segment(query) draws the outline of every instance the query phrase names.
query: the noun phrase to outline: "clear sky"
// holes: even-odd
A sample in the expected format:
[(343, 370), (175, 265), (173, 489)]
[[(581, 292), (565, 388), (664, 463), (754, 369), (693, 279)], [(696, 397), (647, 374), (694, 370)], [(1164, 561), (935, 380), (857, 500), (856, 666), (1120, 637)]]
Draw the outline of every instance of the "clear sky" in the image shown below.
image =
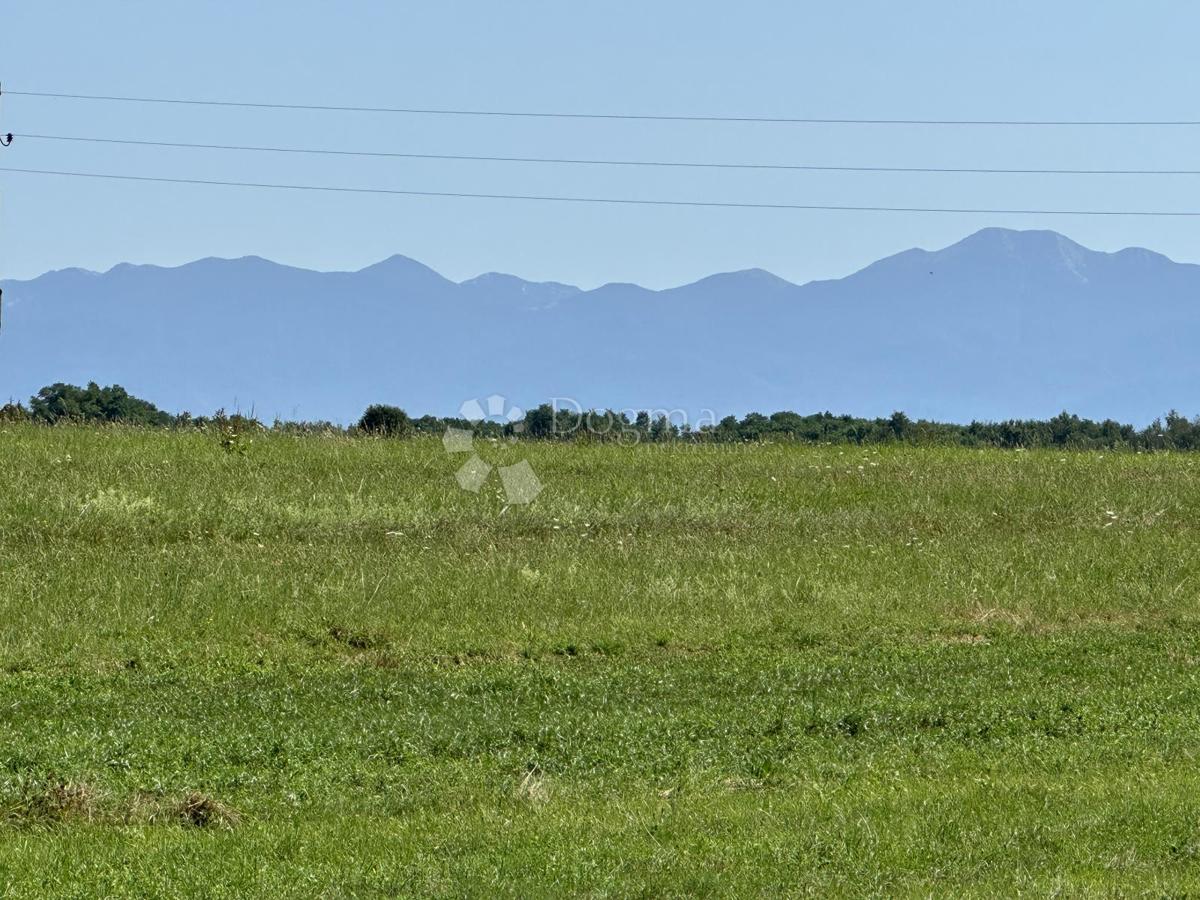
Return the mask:
[[(0, 45), (0, 81), (12, 90), (253, 100), (311, 104), (450, 107), (696, 115), (886, 118), (1200, 119), (1200, 68), (1195, 61), (1200, 5), (1177, 2), (962, 2), (708, 2), (704, 0), (556, 2), (203, 2), (125, 0), (118, 2), (5, 2)], [(199, 257), (257, 255), (314, 269), (356, 269), (397, 252), (416, 258), (457, 280), (493, 270), (590, 286), (616, 280), (666, 287), (721, 270), (762, 267), (794, 281), (841, 276), (884, 255), (913, 246), (938, 247), (986, 225), (1054, 228), (1097, 250), (1146, 245), (1180, 260), (1200, 262), (1200, 219), (1084, 218), (649, 208), (270, 192), (228, 188), (98, 182), (0, 173), (0, 274), (22, 278), (69, 265), (103, 270), (120, 261), (177, 264)], [(464, 118), (104, 104), (7, 96), (0, 103), (0, 131), (475, 155), (572, 156), (735, 162), (923, 166), (1200, 168), (1200, 128), (966, 128), (719, 124)], [(0, 154), (3, 166), (406, 189), (863, 205), (1200, 210), (1200, 178), (741, 172), (305, 157), (49, 143), (20, 139)]]

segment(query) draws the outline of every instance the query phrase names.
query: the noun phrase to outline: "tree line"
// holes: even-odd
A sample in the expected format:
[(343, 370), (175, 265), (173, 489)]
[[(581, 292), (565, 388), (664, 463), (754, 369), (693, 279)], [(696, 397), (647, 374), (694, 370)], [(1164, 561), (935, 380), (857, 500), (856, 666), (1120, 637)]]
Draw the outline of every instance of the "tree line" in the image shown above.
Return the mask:
[(911, 419), (901, 411), (884, 418), (865, 418), (821, 412), (808, 415), (783, 410), (769, 415), (750, 413), (740, 418), (732, 416), (695, 428), (674, 421), (666, 413), (564, 410), (545, 403), (528, 411), (516, 422), (481, 421), (431, 416), (411, 417), (399, 406), (380, 404), (369, 406), (356, 425), (346, 428), (330, 422), (275, 422), (268, 426), (251, 417), (218, 412), (212, 416), (173, 415), (115, 385), (103, 388), (93, 382), (84, 387), (60, 383), (43, 388), (25, 404), (10, 402), (0, 408), (0, 422), (26, 421), (51, 425), (62, 423), (114, 423), (153, 428), (219, 429), (235, 432), (260, 429), (294, 433), (320, 432), (389, 437), (444, 434), (448, 428), (469, 430), (481, 436), (553, 441), (643, 443), (682, 441), (722, 443), (783, 442), (866, 445), (895, 443), (976, 447), (1159, 450), (1200, 450), (1200, 416), (1192, 419), (1173, 411), (1142, 429), (1112, 420), (1097, 421), (1064, 412), (1048, 420), (974, 421), (967, 425)]

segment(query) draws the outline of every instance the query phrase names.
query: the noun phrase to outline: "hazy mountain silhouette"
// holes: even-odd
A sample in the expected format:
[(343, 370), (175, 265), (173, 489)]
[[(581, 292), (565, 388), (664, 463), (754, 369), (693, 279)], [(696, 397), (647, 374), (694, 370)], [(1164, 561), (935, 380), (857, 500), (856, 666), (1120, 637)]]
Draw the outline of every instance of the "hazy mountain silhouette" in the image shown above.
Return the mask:
[(662, 292), (616, 283), (590, 290), (491, 273), (457, 284), (413, 260), (398, 255), (357, 272), (311, 272), (255, 258), (201, 260), (176, 268), (121, 264), (103, 275), (73, 268), (4, 284), (4, 326), (0, 338), (0, 399), (23, 397), (55, 381), (118, 383), (170, 410), (253, 409), (261, 417), (351, 420), (370, 402), (394, 402), (415, 413), (452, 414), (464, 399), (500, 392), (526, 408), (552, 397), (574, 397), (587, 407), (712, 409), (718, 414), (785, 409), (879, 415), (901, 408), (911, 415), (949, 420), (1047, 416), (1062, 410), (1143, 423), (1171, 408), (1200, 413), (1200, 266), (1177, 263), (1145, 249), (1093, 252), (1054, 232), (985, 229), (942, 251), (907, 250), (839, 280), (794, 285), (761, 270), (725, 273)]

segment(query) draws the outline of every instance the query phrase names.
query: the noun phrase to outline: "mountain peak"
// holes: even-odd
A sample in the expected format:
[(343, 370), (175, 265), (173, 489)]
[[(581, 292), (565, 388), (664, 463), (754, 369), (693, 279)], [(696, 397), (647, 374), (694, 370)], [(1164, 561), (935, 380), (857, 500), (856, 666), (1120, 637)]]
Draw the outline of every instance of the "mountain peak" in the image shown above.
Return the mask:
[(997, 250), (1010, 254), (1068, 249), (1072, 251), (1093, 252), (1059, 233), (1051, 230), (1041, 229), (1018, 230), (1000, 227), (988, 227), (974, 233), (945, 249), (965, 248)]
[(1087, 281), (1089, 268), (1104, 255), (1087, 248), (1052, 230), (1016, 230), (993, 227), (983, 229), (948, 247), (930, 254), (927, 263), (936, 270), (940, 266), (960, 267), (965, 271), (976, 271), (979, 277), (987, 277), (986, 272), (1000, 269), (1011, 272), (1038, 273), (1048, 276), (1063, 277), (1072, 282)]
[(422, 263), (409, 257), (396, 253), (383, 260), (360, 269), (357, 273), (406, 271), (429, 272), (437, 274), (434, 270)]
[(501, 301), (513, 303), (529, 309), (550, 307), (565, 299), (581, 293), (579, 287), (555, 282), (531, 282), (510, 274), (494, 272), (488, 272), (462, 282), (457, 287), (469, 292), (471, 296), (489, 301)]
[(553, 281), (541, 282), (528, 281), (515, 275), (497, 272), (487, 272), (461, 282), (461, 286), (469, 286), (483, 288), (516, 288), (524, 290), (544, 288), (565, 293), (579, 292), (579, 288), (572, 285)]
[(669, 289), (669, 291), (688, 291), (696, 289), (719, 292), (752, 290), (773, 292), (795, 288), (795, 285), (766, 270), (758, 268), (747, 269), (714, 274), (677, 288)]
[(400, 254), (394, 254), (386, 259), (362, 269), (352, 275), (380, 283), (424, 290), (448, 288), (454, 286), (452, 282), (425, 264)]

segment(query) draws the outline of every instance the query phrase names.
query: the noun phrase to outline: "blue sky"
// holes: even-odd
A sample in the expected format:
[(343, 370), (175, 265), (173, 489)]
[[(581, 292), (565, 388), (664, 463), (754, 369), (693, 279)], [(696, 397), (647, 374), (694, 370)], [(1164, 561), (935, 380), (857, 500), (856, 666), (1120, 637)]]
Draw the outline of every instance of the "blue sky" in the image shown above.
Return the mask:
[[(218, 98), (343, 105), (400, 105), (644, 113), (881, 118), (1200, 118), (1200, 70), (1194, 56), (1200, 6), (1175, 2), (623, 2), (186, 2), (7, 3), (0, 45), (0, 80), (12, 90)], [(459, 280), (493, 269), (590, 286), (616, 280), (668, 287), (720, 270), (762, 267), (795, 281), (839, 276), (907, 246), (941, 247), (985, 225), (1054, 228), (1097, 250), (1144, 245), (1181, 260), (1200, 262), (1200, 220), (678, 209), (308, 194), (0, 175), (0, 275), (25, 278), (65, 265), (104, 269), (120, 261), (178, 264), (199, 257), (257, 255), (316, 269), (356, 268), (400, 252)], [(3, 131), (199, 142), (257, 143), (413, 152), (860, 165), (1199, 168), (1200, 128), (1082, 129), (846, 127), (481, 119), (96, 104), (6, 96), (0, 103)], [(19, 141), (0, 153), (0, 166), (430, 190), (863, 205), (1200, 209), (1200, 178), (788, 173), (615, 169), (494, 163), (336, 159)]]

